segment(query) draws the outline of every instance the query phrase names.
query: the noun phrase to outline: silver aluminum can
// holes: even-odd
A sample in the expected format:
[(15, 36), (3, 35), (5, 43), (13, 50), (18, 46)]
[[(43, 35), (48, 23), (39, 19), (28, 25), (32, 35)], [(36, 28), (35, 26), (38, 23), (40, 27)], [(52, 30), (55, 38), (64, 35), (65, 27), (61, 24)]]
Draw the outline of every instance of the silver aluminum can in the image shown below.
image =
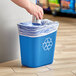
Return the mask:
[(32, 22), (32, 23), (41, 24), (41, 20), (40, 19), (36, 19), (35, 15), (34, 17), (33, 15)]

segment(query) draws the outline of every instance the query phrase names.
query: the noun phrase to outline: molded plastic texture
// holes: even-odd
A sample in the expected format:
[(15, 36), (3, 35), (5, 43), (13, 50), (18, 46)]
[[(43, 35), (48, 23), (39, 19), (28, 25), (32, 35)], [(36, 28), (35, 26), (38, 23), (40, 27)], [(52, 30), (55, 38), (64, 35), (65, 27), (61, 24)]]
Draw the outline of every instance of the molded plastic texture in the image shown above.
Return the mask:
[(59, 24), (58, 22), (54, 22), (46, 19), (44, 21), (43, 19), (41, 25), (33, 25), (33, 24), (28, 22), (26, 23), (21, 23), (18, 25), (19, 31), (20, 44), (21, 54), (21, 61), (23, 66), (26, 66), (34, 68), (50, 64), (52, 64), (54, 59), (54, 53), (55, 49), (56, 37), (57, 31)]
[[(23, 36), (19, 35), (20, 39), (20, 43), (21, 55), (21, 61), (23, 66), (26, 66), (34, 68), (46, 65), (51, 64), (53, 63), (54, 57), (55, 46), (56, 38), (56, 33), (58, 32), (54, 32), (50, 34), (45, 36), (40, 37), (36, 37), (32, 38), (31, 37)], [(50, 38), (50, 42), (49, 40)]]

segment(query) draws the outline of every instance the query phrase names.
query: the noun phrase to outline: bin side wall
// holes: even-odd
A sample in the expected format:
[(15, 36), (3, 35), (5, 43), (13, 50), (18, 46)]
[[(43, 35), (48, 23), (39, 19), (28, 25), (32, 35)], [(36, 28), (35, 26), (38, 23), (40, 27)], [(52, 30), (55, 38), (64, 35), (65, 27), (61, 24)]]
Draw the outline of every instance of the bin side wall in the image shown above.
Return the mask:
[(56, 37), (56, 33), (58, 32), (55, 32), (53, 33), (45, 36), (33, 38), (24, 36), (20, 36), (22, 35), (18, 36), (20, 37), (20, 41), (21, 55), (22, 64), (25, 66), (33, 67), (37, 67), (45, 65), (50, 64), (53, 62), (54, 54), (55, 47)]

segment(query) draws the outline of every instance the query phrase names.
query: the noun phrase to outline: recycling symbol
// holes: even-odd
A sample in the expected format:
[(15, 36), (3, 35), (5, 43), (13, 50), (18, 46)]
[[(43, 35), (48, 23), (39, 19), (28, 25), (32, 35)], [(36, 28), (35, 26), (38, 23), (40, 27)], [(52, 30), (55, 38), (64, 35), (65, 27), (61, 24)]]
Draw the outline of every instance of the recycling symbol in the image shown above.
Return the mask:
[(52, 40), (49, 36), (49, 38), (46, 38), (43, 43), (42, 46), (44, 50), (44, 51), (48, 51), (52, 48), (53, 44)]

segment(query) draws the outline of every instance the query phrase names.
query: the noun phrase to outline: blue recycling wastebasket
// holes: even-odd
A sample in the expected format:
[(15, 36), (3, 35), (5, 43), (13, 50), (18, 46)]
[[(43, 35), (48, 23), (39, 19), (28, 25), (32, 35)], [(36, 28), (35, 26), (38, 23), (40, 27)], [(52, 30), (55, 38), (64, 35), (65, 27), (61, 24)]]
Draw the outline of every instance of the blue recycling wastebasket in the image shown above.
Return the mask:
[[(18, 24), (19, 32), (20, 45), (21, 55), (21, 62), (23, 66), (31, 67), (34, 68), (50, 64), (52, 64), (54, 59), (54, 53), (55, 49), (56, 37), (58, 25), (59, 25), (58, 22), (53, 22), (49, 20), (47, 23), (42, 26), (38, 26), (40, 25), (36, 26), (36, 25), (32, 26), (28, 25), (32, 23), (26, 22), (28, 23), (22, 23)], [(43, 20), (46, 21), (48, 20)]]

